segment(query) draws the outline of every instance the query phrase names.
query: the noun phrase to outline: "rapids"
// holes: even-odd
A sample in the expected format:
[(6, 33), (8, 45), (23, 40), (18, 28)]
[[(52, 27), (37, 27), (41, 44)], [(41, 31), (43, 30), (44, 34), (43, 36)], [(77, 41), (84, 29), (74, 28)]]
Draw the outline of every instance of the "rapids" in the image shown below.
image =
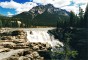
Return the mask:
[(63, 46), (63, 43), (58, 40), (54, 38), (54, 36), (49, 34), (48, 32), (47, 34), (48, 30), (34, 30), (32, 31), (30, 30), (25, 32), (27, 32), (27, 41), (32, 42), (36, 42), (47, 43), (51, 45), (52, 47), (59, 46), (57, 47)]

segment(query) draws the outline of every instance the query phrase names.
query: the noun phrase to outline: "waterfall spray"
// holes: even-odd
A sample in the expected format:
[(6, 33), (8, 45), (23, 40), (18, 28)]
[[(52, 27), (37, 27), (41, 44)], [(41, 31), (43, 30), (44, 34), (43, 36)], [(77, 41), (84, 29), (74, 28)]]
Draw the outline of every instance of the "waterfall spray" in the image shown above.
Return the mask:
[(30, 42), (34, 42), (38, 43), (36, 42), (46, 43), (50, 44), (54, 49), (55, 46), (59, 46), (57, 47), (62, 46), (63, 46), (63, 43), (61, 42), (57, 39), (55, 39), (53, 35), (50, 35), (46, 32), (48, 31), (33, 31), (29, 30), (31, 31), (27, 31), (27, 40)]

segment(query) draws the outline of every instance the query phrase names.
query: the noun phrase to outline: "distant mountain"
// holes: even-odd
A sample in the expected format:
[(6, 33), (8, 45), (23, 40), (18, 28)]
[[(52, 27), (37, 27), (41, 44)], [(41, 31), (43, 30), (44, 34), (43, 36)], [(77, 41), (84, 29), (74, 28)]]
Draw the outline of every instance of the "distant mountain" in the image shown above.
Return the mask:
[[(33, 25), (33, 26), (55, 26), (56, 25), (57, 20), (60, 20), (61, 19), (61, 20), (67, 20), (69, 18), (69, 12), (65, 10), (59, 8), (55, 8), (52, 4), (47, 4), (47, 5), (40, 5), (32, 8), (32, 9), (27, 12), (23, 12), (21, 14), (15, 15), (13, 16), (13, 18), (21, 18), (21, 19), (24, 19), (22, 20), (24, 23), (27, 23)], [(25, 21), (24, 21), (25, 20)]]
[(0, 14), (0, 18), (2, 18), (7, 17)]

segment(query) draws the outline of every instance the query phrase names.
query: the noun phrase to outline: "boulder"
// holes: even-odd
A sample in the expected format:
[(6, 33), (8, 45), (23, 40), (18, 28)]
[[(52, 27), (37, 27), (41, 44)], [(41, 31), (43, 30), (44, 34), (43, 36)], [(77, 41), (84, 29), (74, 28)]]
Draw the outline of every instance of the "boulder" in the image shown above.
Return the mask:
[(22, 56), (18, 58), (20, 59), (18, 60), (32, 60), (29, 58), (24, 56)]
[(12, 47), (16, 46), (16, 44), (12, 42), (2, 42), (1, 44), (0, 42), (0, 46), (4, 46), (6, 48), (14, 48)]
[(19, 60), (19, 58), (17, 57), (10, 56), (10, 57), (2, 59), (3, 60)]
[(18, 35), (18, 39), (26, 39), (26, 36), (24, 35)]
[(1, 48), (0, 50), (0, 54), (2, 52), (7, 52), (11, 50), (8, 48)]
[(12, 32), (12, 36), (24, 35), (27, 34), (22, 30), (16, 30)]
[(37, 58), (40, 57), (38, 51), (37, 53), (36, 51), (32, 53), (33, 57), (33, 58)]
[(35, 46), (33, 46), (33, 50), (35, 51), (36, 49), (38, 51), (39, 50), (39, 46), (37, 45)]
[(2, 39), (0, 40), (12, 40), (12, 36), (4, 36), (0, 38)]
[(32, 54), (29, 54), (25, 55), (25, 56), (31, 59), (33, 59), (33, 55)]
[[(51, 46), (47, 43), (35, 42), (27, 42), (26, 36), (27, 37), (25, 32), (22, 30), (14, 30), (16, 31), (12, 31), (11, 35), (7, 36), (9, 35), (5, 36), (0, 37), (4, 40), (0, 40), (0, 60), (4, 59), (5, 60), (45, 60), (50, 58), (49, 54), (50, 53), (46, 51), (51, 50)], [(33, 33), (31, 32), (30, 32), (31, 34)]]
[(4, 48), (4, 46), (0, 46), (0, 49)]
[(0, 60), (18, 60), (19, 55), (18, 54), (19, 52), (23, 52), (25, 50), (23, 49), (18, 49), (16, 50), (11, 50), (7, 52), (1, 52), (0, 55)]

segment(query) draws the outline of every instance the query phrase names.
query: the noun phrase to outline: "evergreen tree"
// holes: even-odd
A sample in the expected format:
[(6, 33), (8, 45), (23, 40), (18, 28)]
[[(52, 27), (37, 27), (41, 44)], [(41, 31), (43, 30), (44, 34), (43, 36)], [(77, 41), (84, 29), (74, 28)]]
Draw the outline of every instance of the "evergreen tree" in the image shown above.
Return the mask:
[(82, 8), (80, 6), (79, 8), (79, 25), (80, 23), (79, 27), (83, 27), (84, 22), (83, 21), (84, 12)]
[(2, 26), (2, 21), (0, 19), (0, 29)]
[(75, 19), (74, 26), (78, 28), (80, 25), (80, 20), (78, 15), (76, 14), (75, 18), (74, 16)]
[(84, 16), (84, 27), (88, 28), (88, 4), (87, 4)]
[(79, 9), (79, 15), (80, 19), (83, 18), (84, 12), (82, 8), (80, 6)]
[(69, 26), (73, 27), (74, 26), (75, 18), (75, 14), (72, 10), (70, 13), (70, 17)]

